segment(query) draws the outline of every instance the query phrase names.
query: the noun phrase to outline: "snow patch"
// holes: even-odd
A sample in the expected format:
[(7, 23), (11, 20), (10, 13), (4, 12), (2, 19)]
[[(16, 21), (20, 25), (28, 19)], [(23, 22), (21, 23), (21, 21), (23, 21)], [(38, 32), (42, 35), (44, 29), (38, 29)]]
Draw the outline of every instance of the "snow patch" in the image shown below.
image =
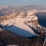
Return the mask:
[(5, 45), (8, 46), (19, 46), (17, 45)]

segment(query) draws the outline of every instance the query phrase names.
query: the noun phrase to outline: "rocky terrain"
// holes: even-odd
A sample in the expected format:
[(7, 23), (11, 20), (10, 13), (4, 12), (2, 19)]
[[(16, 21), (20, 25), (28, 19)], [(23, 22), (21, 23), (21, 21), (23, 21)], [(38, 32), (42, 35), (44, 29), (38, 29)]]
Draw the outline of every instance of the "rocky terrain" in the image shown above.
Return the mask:
[(4, 42), (7, 46), (8, 44), (12, 45), (25, 46), (46, 46), (46, 42), (44, 43), (45, 36), (44, 33), (39, 35), (39, 36), (26, 37), (19, 35), (9, 31), (5, 30), (6, 31), (2, 30), (4, 31), (0, 31), (0, 39), (3, 39)]
[[(42, 8), (38, 6), (33, 5), (33, 6), (24, 6), (25, 7), (13, 8), (9, 6), (2, 7), (0, 8), (0, 12), (1, 14), (0, 14), (0, 39), (2, 39), (3, 40), (4, 44), (7, 44), (8, 45), (8, 44), (14, 44), (19, 46), (46, 46), (46, 9), (45, 8)], [(32, 7), (34, 7), (33, 9)], [(3, 13), (2, 11), (4, 11)], [(38, 8), (37, 8), (38, 7)], [(30, 8), (31, 8), (31, 9)], [(40, 8), (41, 8), (41, 9)], [(31, 10), (32, 9), (32, 10)], [(17, 10), (17, 11), (16, 11)], [(42, 16), (42, 17), (41, 17)], [(43, 21), (44, 20), (44, 21)], [(44, 24), (43, 24), (44, 23)]]

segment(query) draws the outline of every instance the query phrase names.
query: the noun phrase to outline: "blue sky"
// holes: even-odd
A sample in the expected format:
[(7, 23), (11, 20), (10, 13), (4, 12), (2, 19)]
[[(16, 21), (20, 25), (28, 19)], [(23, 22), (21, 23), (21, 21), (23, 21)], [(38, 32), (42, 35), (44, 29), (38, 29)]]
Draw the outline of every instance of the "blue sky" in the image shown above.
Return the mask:
[(0, 6), (8, 6), (6, 5), (11, 6), (12, 6), (16, 7), (26, 5), (35, 5), (46, 6), (46, 0), (0, 0)]

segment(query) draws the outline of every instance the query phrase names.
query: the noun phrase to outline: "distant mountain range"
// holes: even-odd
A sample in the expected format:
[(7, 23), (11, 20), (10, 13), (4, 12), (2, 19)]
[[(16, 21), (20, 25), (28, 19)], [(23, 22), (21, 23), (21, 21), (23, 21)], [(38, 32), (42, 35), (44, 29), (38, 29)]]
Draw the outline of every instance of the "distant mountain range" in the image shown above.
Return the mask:
[(14, 8), (10, 6), (0, 6), (0, 16), (7, 14), (14, 12), (19, 12), (24, 11), (24, 12), (28, 10), (34, 10), (32, 9), (41, 10), (46, 10), (46, 8), (36, 5), (28, 5), (30, 6), (26, 6), (14, 7)]

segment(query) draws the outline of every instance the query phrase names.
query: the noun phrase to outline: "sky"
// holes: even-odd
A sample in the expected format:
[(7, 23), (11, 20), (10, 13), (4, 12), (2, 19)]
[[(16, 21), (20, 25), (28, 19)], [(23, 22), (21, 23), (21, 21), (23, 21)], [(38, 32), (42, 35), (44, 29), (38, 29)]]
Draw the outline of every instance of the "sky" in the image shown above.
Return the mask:
[(0, 6), (13, 6), (14, 7), (23, 6), (27, 5), (25, 6), (30, 5), (35, 5), (46, 6), (46, 0), (0, 0)]

